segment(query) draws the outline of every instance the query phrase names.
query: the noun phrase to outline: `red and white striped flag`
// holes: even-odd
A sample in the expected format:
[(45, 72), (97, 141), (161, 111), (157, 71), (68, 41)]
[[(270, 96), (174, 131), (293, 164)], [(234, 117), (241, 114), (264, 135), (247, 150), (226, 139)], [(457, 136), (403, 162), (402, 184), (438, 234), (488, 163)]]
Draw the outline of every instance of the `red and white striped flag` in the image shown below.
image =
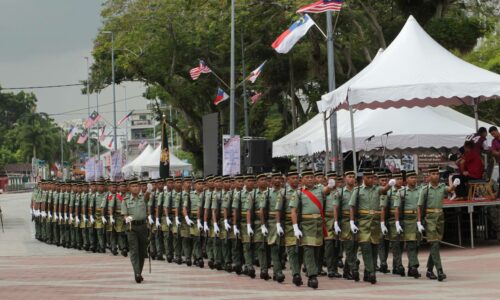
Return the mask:
[(86, 129), (85, 131), (82, 132), (79, 137), (77, 141), (78, 144), (82, 144), (86, 142), (88, 137), (88, 133)]
[(102, 118), (101, 117), (96, 111), (93, 111), (92, 113), (85, 122), (84, 125), (84, 127), (88, 129), (89, 128), (91, 127)]
[(297, 10), (297, 13), (320, 13), (328, 11), (340, 11), (344, 2), (341, 0), (321, 0), (302, 7)]
[(117, 126), (119, 126), (124, 122), (129, 119), (129, 118), (133, 113), (134, 111), (133, 110), (130, 112), (120, 120), (118, 121)]
[(258, 92), (254, 92), (256, 93), (252, 96), (251, 96), (250, 100), (251, 104), (255, 104), (256, 102), (260, 100), (263, 94), (264, 93)]
[(199, 66), (191, 69), (190, 71), (190, 75), (193, 80), (197, 80), (202, 73), (210, 73), (211, 71), (211, 69), (207, 66), (203, 60), (200, 60), (199, 62)]

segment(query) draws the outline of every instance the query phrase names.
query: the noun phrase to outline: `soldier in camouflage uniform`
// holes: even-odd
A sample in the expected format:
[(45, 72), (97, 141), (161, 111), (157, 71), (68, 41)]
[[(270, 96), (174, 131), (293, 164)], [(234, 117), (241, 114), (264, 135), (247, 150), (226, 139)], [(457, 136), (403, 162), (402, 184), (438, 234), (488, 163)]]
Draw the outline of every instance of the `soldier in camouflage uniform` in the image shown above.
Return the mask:
[(173, 239), (174, 247), (174, 251), (175, 257), (174, 261), (179, 265), (183, 263), (182, 256), (182, 233), (183, 229), (186, 230), (186, 226), (183, 226), (182, 221), (181, 223), (180, 217), (183, 213), (178, 210), (182, 209), (182, 202), (181, 198), (182, 188), (182, 178), (179, 177), (174, 179), (174, 190), (172, 194), (172, 206), (174, 214), (175, 220), (172, 230), (174, 235), (174, 241)]
[(203, 228), (206, 238), (205, 243), (205, 250), (207, 255), (209, 268), (211, 269), (215, 268), (214, 255), (214, 240), (212, 236), (213, 234), (213, 230), (211, 230), (212, 225), (211, 224), (212, 213), (211, 212), (212, 197), (215, 192), (214, 180), (214, 176), (209, 175), (205, 179), (207, 186), (205, 193), (204, 206), (203, 204), (204, 210), (203, 218), (204, 216)]
[(169, 176), (166, 180), (166, 189), (163, 190), (163, 193), (157, 204), (155, 217), (156, 221), (156, 226), (159, 230), (161, 227), (161, 233), (163, 236), (164, 251), (165, 253), (167, 262), (171, 263), (173, 261), (174, 251), (173, 243), (172, 224), (173, 214), (172, 201), (172, 197), (174, 185), (173, 178)]
[[(444, 234), (444, 225), (443, 200), (449, 193), (453, 192), (458, 185), (460, 185), (460, 181), (457, 177), (452, 183), (450, 178), (449, 186), (439, 182), (439, 170), (436, 166), (428, 169), (429, 177), (429, 183), (421, 189), (418, 203), (417, 218), (417, 227), (420, 233), (426, 232), (426, 240), (431, 244), (430, 252), (427, 264), (427, 268), (426, 277), (432, 280), (438, 279), (440, 281), (446, 280), (446, 275), (443, 271), (440, 255), (439, 246)], [(433, 271), (434, 266), (437, 270), (437, 278)], [(422, 224), (423, 219), (426, 222)]]
[[(338, 271), (338, 266), (337, 266), (339, 254), (340, 246), (340, 241), (336, 231), (334, 229), (334, 200), (335, 196), (341, 188), (334, 187), (336, 188), (326, 196), (323, 205), (327, 231), (327, 235), (324, 239), (324, 258), (326, 263), (327, 269), (327, 274), (329, 278), (338, 278), (342, 277)], [(336, 172), (327, 172), (327, 177), (328, 181), (333, 180), (336, 182)], [(324, 262), (321, 260), (317, 262), (318, 264)]]
[(80, 209), (79, 211), (80, 221), (79, 229), (81, 233), (83, 244), (82, 242), (83, 248), (84, 250), (88, 251), (90, 248), (88, 229), (89, 222), (90, 224), (88, 217), (88, 210), (89, 196), (88, 189), (89, 191), (89, 186), (88, 184), (84, 182), (81, 186), (82, 190), (81, 195)]
[(190, 218), (186, 218), (186, 214), (184, 214), (184, 208), (186, 208), (186, 213), (188, 207), (191, 211), (190, 204), (190, 200), (192, 189), (192, 183), (193, 181), (191, 177), (185, 177), (183, 181), (182, 190), (180, 194), (180, 200), (178, 216), (181, 223), (181, 233), (183, 254), (184, 254), (186, 264), (188, 267), (192, 265), (192, 261), (193, 241), (191, 237), (191, 228), (193, 228), (195, 224)]
[[(376, 270), (385, 273), (389, 273), (389, 270), (387, 261), (390, 248), (390, 240), (383, 237), (381, 241), (378, 246), (378, 257), (380, 261), (380, 267)], [(374, 186), (380, 186), (384, 188), (388, 185), (389, 178), (392, 174), (389, 172), (381, 171), (376, 173), (376, 177), (375, 178), (376, 182), (374, 182)], [(386, 201), (387, 195), (381, 195), (381, 200)]]
[(54, 244), (59, 247), (60, 245), (60, 226), (59, 219), (60, 213), (59, 208), (60, 210), (60, 203), (62, 183), (56, 183), (55, 185), (55, 189), (53, 195), (53, 216), (52, 220), (53, 224), (52, 230), (53, 230), (52, 236), (53, 234), (53, 240)]
[[(184, 194), (183, 201), (183, 215), (186, 222), (189, 226), (192, 251), (185, 251), (186, 260), (191, 261), (192, 256), (194, 260), (194, 264), (201, 268), (204, 267), (202, 244), (202, 236), (203, 228), (201, 218), (203, 211), (204, 191), (203, 180), (199, 178), (194, 181), (195, 189), (190, 191), (188, 196)], [(195, 225), (193, 220), (197, 220)]]
[[(255, 189), (253, 193), (248, 194), (248, 200), (249, 210), (247, 213), (247, 224), (251, 224), (250, 238), (253, 246), (253, 250), (256, 251), (260, 267), (260, 278), (266, 280), (270, 279), (268, 272), (267, 241), (267, 237), (269, 233), (266, 225), (264, 221), (267, 219), (263, 212), (268, 208), (269, 199), (268, 201), (269, 193), (267, 175), (266, 173), (257, 174), (257, 189)], [(259, 218), (259, 213), (262, 208), (262, 218)]]
[[(349, 202), (350, 208), (350, 229), (357, 237), (362, 253), (365, 270), (363, 280), (375, 284), (376, 282), (376, 277), (375, 273), (376, 267), (378, 245), (381, 239), (381, 231), (386, 232), (385, 223), (380, 209), (385, 205), (384, 200), (380, 195), (385, 195), (390, 185), (384, 188), (373, 185), (374, 179), (374, 174), (372, 170), (365, 170), (363, 174), (363, 185), (355, 188), (352, 194)], [(357, 220), (358, 226), (354, 222)]]
[(220, 215), (221, 223), (220, 227), (223, 232), (222, 236), (224, 237), (222, 243), (222, 253), (225, 266), (225, 269), (228, 273), (233, 271), (232, 263), (233, 264), (232, 258), (233, 258), (232, 252), (233, 248), (232, 245), (235, 241), (234, 240), (234, 234), (231, 229), (232, 229), (231, 222), (232, 224), (232, 210), (227, 208), (232, 207), (232, 203), (235, 191), (234, 188), (234, 178), (227, 175), (223, 177), (224, 192), (222, 202), (220, 206)]
[(212, 241), (212, 243), (214, 266), (217, 270), (223, 270), (223, 264), (222, 245), (222, 241), (225, 237), (225, 230), (221, 231), (221, 226), (223, 227), (220, 213), (221, 209), (222, 201), (224, 193), (223, 189), (222, 176), (218, 176), (214, 178), (214, 186), (215, 188), (211, 195), (211, 202), (210, 206), (211, 222), (209, 223), (210, 229), (210, 238)]
[(97, 181), (95, 181), (90, 183), (90, 186), (88, 194), (87, 213), (88, 217), (87, 224), (89, 251), (92, 251), (93, 253), (97, 252), (97, 247), (96, 243), (97, 239), (95, 225), (96, 219), (95, 214), (96, 216), (96, 195)]
[(82, 250), (82, 233), (80, 229), (80, 207), (82, 199), (82, 195), (83, 185), (80, 181), (78, 184), (76, 184), (75, 190), (76, 192), (74, 200), (74, 218), (72, 224), (74, 232), (75, 241), (74, 248), (75, 248), (79, 250)]
[[(241, 203), (242, 199), (242, 191), (244, 184), (244, 175), (236, 175), (234, 178), (234, 184), (233, 188), (232, 199), (226, 198), (227, 199), (223, 206), (224, 208), (224, 215), (227, 220), (232, 215), (232, 229), (230, 237), (232, 244), (232, 258), (233, 266), (232, 268), (238, 276), (242, 273), (242, 252), (241, 235), (237, 233), (239, 229), (241, 221), (241, 215), (238, 209), (234, 208), (236, 203)], [(232, 214), (228, 213), (232, 210)]]

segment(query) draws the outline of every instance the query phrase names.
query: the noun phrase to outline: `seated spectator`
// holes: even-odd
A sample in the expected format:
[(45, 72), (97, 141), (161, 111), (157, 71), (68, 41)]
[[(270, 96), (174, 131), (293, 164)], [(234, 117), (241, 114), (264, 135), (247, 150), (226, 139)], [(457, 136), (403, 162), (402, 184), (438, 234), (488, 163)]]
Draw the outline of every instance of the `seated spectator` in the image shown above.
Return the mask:
[(463, 198), (467, 197), (467, 185), (469, 180), (477, 180), (483, 178), (484, 166), (479, 153), (475, 149), (474, 151), (475, 143), (471, 140), (465, 142), (463, 147), (464, 151), (463, 155), (459, 163), (459, 167), (461, 175), (455, 176), (453, 178), (458, 178), (461, 180), (461, 184), (456, 188), (455, 193), (458, 198)]

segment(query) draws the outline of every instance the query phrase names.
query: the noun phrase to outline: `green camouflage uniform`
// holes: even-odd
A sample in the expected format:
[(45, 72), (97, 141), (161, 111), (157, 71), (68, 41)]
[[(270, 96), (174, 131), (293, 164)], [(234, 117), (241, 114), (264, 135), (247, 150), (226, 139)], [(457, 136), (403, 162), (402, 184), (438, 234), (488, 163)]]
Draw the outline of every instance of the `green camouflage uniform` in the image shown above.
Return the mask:
[(298, 189), (294, 189), (290, 186), (286, 184), (283, 197), (279, 199), (276, 204), (276, 211), (280, 211), (281, 215), (282, 225), (284, 233), (284, 237), (283, 239), (286, 247), (287, 255), (292, 275), (300, 275), (300, 266), (299, 253), (297, 253), (296, 243), (296, 239), (294, 235), (293, 226), (291, 218), (291, 210), (290, 203), (295, 196)]
[(129, 196), (121, 201), (120, 209), (124, 216), (131, 216), (133, 221), (126, 233), (127, 234), (128, 244), (130, 248), (130, 258), (133, 268), (135, 274), (138, 275), (142, 274), (145, 259), (147, 256), (147, 243), (148, 231), (146, 222), (147, 214), (147, 202), (140, 193), (137, 197)]
[(412, 267), (419, 268), (419, 263), (418, 259), (417, 228), (416, 224), (417, 220), (417, 207), (420, 191), (420, 187), (411, 188), (408, 186), (400, 190), (400, 194), (399, 201), (394, 201), (394, 207), (400, 208), (400, 223), (403, 228), (403, 233), (401, 237), (406, 244), (409, 262), (408, 267)]
[(349, 202), (351, 198), (353, 190), (349, 190), (347, 186), (345, 186), (337, 190), (333, 198), (333, 205), (338, 208), (338, 217), (337, 221), (340, 228), (341, 232), (339, 237), (342, 243), (342, 247), (346, 254), (346, 262), (344, 265), (344, 274), (347, 274), (349, 272), (358, 272), (358, 266), (356, 262), (357, 258), (358, 246), (357, 241), (355, 240), (350, 228), (350, 207)]

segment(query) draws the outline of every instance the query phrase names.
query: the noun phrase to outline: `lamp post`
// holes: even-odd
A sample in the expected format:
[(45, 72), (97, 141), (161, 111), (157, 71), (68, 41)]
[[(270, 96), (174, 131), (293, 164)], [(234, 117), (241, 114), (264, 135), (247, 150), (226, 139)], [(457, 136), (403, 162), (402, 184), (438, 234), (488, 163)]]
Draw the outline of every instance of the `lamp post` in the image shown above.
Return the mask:
[(117, 149), (117, 135), (116, 114), (116, 104), (115, 83), (115, 76), (114, 55), (114, 35), (112, 31), (103, 31), (102, 33), (111, 35), (111, 54), (112, 74), (112, 81), (113, 101), (113, 129), (114, 141), (113, 139), (114, 147), (115, 152)]
[[(128, 125), (129, 119), (127, 118), (125, 122), (125, 159), (127, 162), (128, 156)], [(127, 88), (126, 86), (122, 86), (124, 89), (124, 97), (125, 113), (128, 114), (127, 101)]]
[[(87, 69), (87, 80), (86, 89), (88, 104), (88, 116), (90, 116), (90, 98), (89, 79), (89, 57), (85, 57)], [(88, 133), (89, 138), (87, 138), (88, 158), (89, 161), (90, 159), (91, 152), (90, 135), (90, 128), (88, 128), (89, 132)]]

